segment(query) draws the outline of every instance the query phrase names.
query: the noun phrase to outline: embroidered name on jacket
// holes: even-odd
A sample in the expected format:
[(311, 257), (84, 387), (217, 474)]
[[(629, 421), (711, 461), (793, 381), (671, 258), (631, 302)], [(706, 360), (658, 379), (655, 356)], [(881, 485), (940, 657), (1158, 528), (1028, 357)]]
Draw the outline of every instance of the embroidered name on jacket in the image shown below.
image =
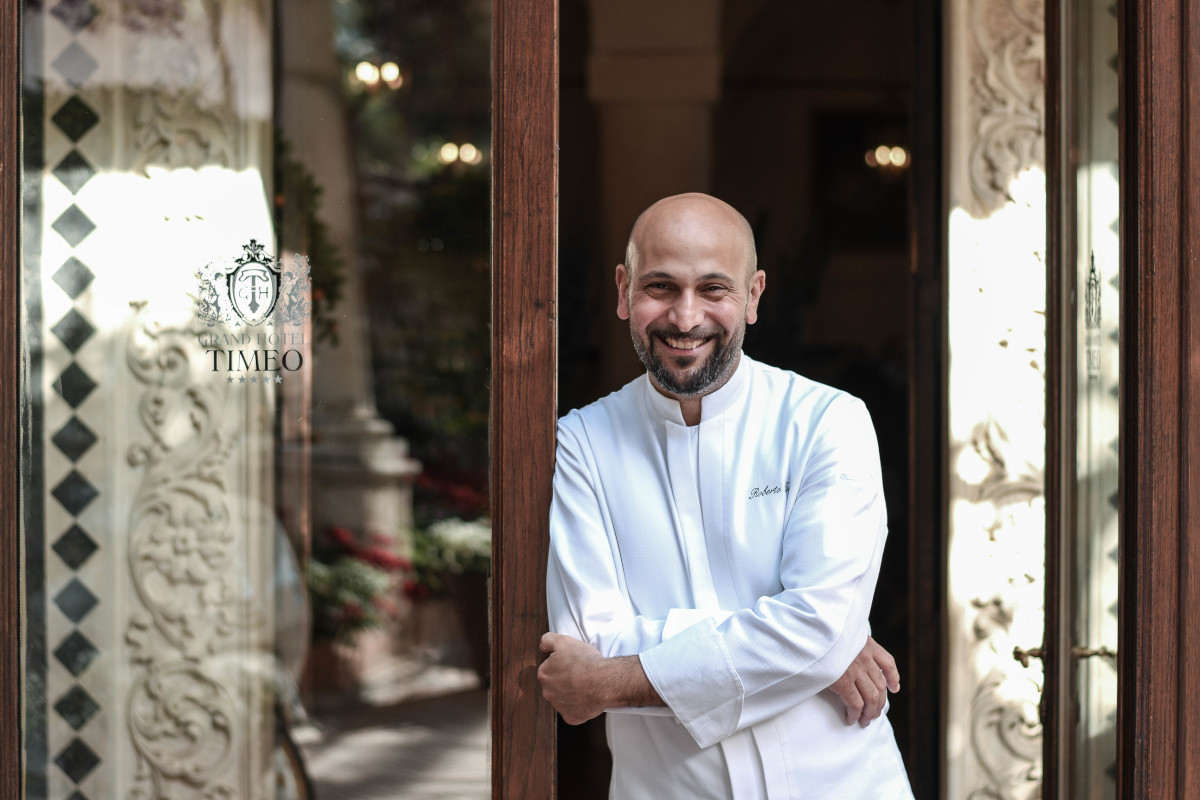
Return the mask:
[(751, 490), (747, 499), (751, 500), (776, 494), (790, 491), (790, 480), (782, 488), (777, 485), (773, 486), (769, 486), (756, 487)]

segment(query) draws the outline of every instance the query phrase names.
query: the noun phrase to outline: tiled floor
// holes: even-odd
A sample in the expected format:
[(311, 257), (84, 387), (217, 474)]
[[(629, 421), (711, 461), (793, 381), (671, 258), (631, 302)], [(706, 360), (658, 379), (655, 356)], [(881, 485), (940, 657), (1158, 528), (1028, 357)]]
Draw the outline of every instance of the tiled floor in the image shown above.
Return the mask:
[(362, 708), (317, 720), (316, 728), (299, 737), (313, 783), (317, 800), (483, 800), (490, 797), (489, 728), (486, 691), (478, 689), (437, 698), (407, 702), (397, 705)]

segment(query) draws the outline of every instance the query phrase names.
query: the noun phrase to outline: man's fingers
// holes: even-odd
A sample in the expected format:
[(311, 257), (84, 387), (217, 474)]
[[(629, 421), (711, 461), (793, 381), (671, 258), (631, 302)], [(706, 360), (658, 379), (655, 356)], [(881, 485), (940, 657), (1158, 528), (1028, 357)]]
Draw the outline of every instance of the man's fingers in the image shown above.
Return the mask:
[(857, 721), (861, 726), (866, 727), (870, 722), (878, 717), (882, 710), (886, 696), (874, 682), (869, 673), (859, 677), (856, 683), (857, 689), (863, 700), (863, 706)]
[(900, 675), (897, 665), (893, 656), (872, 638), (868, 636), (868, 646), (863, 651), (869, 651), (876, 666), (881, 670), (886, 682), (887, 687), (893, 694), (900, 690)]
[(540, 638), (540, 650), (547, 653), (553, 653), (555, 649), (555, 638), (559, 635), (551, 632), (547, 632)]

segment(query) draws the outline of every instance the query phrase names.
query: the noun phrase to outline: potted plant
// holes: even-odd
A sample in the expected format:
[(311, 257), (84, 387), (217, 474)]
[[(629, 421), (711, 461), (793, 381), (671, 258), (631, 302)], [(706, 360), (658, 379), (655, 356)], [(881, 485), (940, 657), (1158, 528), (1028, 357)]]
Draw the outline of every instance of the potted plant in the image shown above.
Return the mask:
[(333, 527), (314, 541), (313, 551), (306, 570), (306, 581), (312, 610), (313, 638), (308, 670), (315, 691), (328, 690), (340, 691), (355, 687), (367, 666), (358, 656), (358, 639), (362, 632), (385, 627), (396, 621), (399, 610), (396, 600), (397, 589), (404, 575), (414, 570), (411, 561), (396, 554), (394, 540), (382, 534), (370, 534), (364, 544), (348, 529)]

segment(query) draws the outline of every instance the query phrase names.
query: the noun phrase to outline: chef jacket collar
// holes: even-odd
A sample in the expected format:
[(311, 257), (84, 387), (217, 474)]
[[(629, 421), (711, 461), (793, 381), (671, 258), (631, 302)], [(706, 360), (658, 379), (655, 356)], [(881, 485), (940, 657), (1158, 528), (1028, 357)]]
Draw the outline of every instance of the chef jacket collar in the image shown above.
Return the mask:
[[(739, 351), (739, 363), (733, 374), (725, 384), (715, 391), (702, 397), (701, 402), (701, 422), (720, 416), (730, 409), (740, 405), (749, 383), (750, 359), (743, 353)], [(654, 385), (647, 372), (645, 379), (645, 392), (649, 408), (658, 416), (664, 420), (678, 425), (685, 426), (679, 402), (662, 394)]]

